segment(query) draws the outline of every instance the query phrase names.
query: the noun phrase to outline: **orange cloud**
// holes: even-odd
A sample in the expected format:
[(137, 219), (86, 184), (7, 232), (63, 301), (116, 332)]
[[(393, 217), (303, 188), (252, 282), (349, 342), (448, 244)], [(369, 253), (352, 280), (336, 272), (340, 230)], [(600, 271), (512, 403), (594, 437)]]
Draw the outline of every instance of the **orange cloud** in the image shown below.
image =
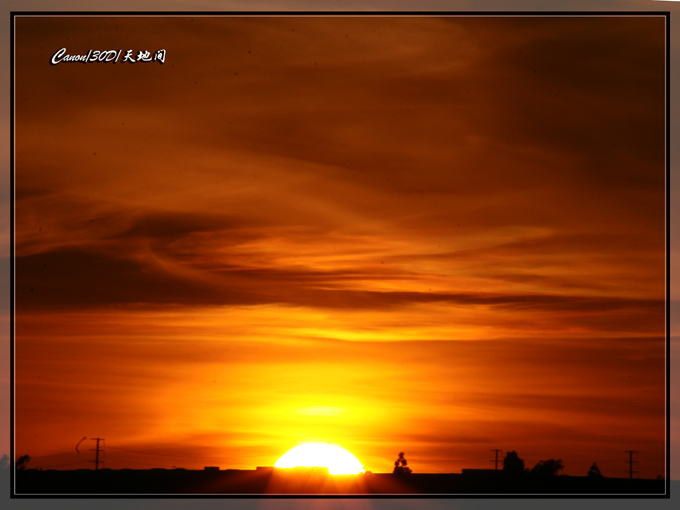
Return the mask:
[[(525, 450), (528, 458), (561, 457), (572, 474), (595, 452), (605, 460), (620, 455), (623, 446), (663, 453), (665, 290), (664, 43), (662, 18), (360, 18), (63, 18), (18, 18), (16, 47), (17, 447), (37, 456), (71, 448), (70, 433), (99, 434), (141, 463), (149, 455), (174, 455), (199, 468), (204, 458), (216, 458), (227, 467), (270, 465), (293, 443), (308, 437), (339, 442), (374, 471), (389, 470), (395, 454), (406, 449), (416, 470), (443, 472), (486, 465), (489, 448)], [(48, 64), (52, 53), (65, 45), (72, 54), (95, 48), (167, 49), (166, 64)]]

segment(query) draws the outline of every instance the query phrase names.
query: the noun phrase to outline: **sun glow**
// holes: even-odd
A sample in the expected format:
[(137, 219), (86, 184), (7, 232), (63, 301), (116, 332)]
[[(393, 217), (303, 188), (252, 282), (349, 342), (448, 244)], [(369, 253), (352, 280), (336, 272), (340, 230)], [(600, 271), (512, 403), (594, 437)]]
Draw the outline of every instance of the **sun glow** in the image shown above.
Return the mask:
[(333, 444), (317, 443), (309, 443), (294, 447), (278, 459), (275, 464), (275, 468), (318, 467), (328, 468), (329, 474), (334, 475), (342, 475), (357, 474), (363, 472), (363, 466), (353, 454), (341, 447)]

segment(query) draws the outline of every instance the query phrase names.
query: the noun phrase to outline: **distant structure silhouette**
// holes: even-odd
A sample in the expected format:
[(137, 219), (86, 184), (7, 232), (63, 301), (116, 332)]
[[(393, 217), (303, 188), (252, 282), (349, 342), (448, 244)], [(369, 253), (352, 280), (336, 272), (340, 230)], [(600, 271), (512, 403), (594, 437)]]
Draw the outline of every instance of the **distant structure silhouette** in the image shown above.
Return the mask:
[(405, 459), (404, 452), (400, 452), (398, 455), (398, 459), (394, 462), (394, 466), (393, 474), (398, 476), (402, 476), (411, 474), (412, 470), (407, 466), (407, 460)]
[(28, 455), (22, 455), (16, 462), (16, 469), (20, 470), (24, 470), (26, 467), (26, 463), (27, 465), (30, 460), (30, 456)]
[(506, 475), (514, 477), (518, 477), (524, 474), (525, 470), (525, 465), (523, 460), (519, 457), (515, 450), (508, 452), (503, 460), (503, 471)]
[(599, 467), (597, 465), (595, 461), (592, 466), (590, 468), (587, 474), (588, 477), (593, 478), (603, 478), (603, 476), (600, 471)]
[(545, 461), (541, 460), (531, 469), (530, 474), (533, 476), (544, 478), (548, 478), (557, 475), (564, 467), (562, 463), (561, 459), (550, 459)]

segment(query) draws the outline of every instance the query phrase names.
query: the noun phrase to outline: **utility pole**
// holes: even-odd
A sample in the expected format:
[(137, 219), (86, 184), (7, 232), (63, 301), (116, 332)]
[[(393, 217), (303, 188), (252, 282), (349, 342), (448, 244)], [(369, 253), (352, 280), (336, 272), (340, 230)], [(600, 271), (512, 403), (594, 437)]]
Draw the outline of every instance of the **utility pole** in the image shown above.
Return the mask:
[(638, 462), (637, 461), (633, 461), (633, 453), (638, 453), (638, 451), (634, 451), (630, 450), (624, 452), (629, 453), (629, 460), (627, 461), (623, 461), (629, 463), (629, 475), (631, 480), (633, 477), (633, 473), (638, 473), (637, 471), (633, 471), (633, 464)]
[[(491, 451), (495, 452), (495, 469), (497, 472), (498, 468), (498, 464), (499, 460), (498, 455), (499, 457), (499, 452), (501, 452), (504, 450), (496, 449), (492, 449)], [(494, 460), (491, 460), (491, 462), (494, 462)]]
[(97, 442), (96, 449), (90, 449), (90, 451), (96, 451), (96, 460), (94, 461), (89, 461), (95, 463), (95, 470), (98, 470), (100, 461), (101, 462), (103, 462), (103, 460), (101, 461), (99, 460), (100, 446), (100, 441), (101, 441), (105, 440), (101, 438), (89, 438), (92, 440), (96, 440)]

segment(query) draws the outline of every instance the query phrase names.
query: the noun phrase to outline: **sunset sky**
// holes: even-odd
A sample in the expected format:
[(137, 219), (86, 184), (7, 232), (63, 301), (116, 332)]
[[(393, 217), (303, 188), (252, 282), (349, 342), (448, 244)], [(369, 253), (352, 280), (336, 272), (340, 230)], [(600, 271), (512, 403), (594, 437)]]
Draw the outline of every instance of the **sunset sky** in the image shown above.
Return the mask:
[[(354, 453), (369, 471), (386, 472), (402, 450), (415, 472), (457, 472), (466, 467), (492, 467), (493, 449), (516, 450), (529, 467), (546, 458), (562, 458), (567, 474), (584, 475), (595, 460), (605, 476), (626, 476), (625, 450), (638, 450), (642, 478), (664, 473), (665, 381), (665, 38), (663, 17), (349, 17), (18, 18), (16, 26), (16, 344), (16, 454), (33, 456), (32, 467), (87, 468), (94, 441), (73, 449), (82, 436), (106, 438), (106, 467), (252, 468), (270, 464), (297, 443), (313, 440), (337, 443)], [(48, 63), (62, 46), (72, 55), (95, 49), (167, 50), (165, 63)]]

